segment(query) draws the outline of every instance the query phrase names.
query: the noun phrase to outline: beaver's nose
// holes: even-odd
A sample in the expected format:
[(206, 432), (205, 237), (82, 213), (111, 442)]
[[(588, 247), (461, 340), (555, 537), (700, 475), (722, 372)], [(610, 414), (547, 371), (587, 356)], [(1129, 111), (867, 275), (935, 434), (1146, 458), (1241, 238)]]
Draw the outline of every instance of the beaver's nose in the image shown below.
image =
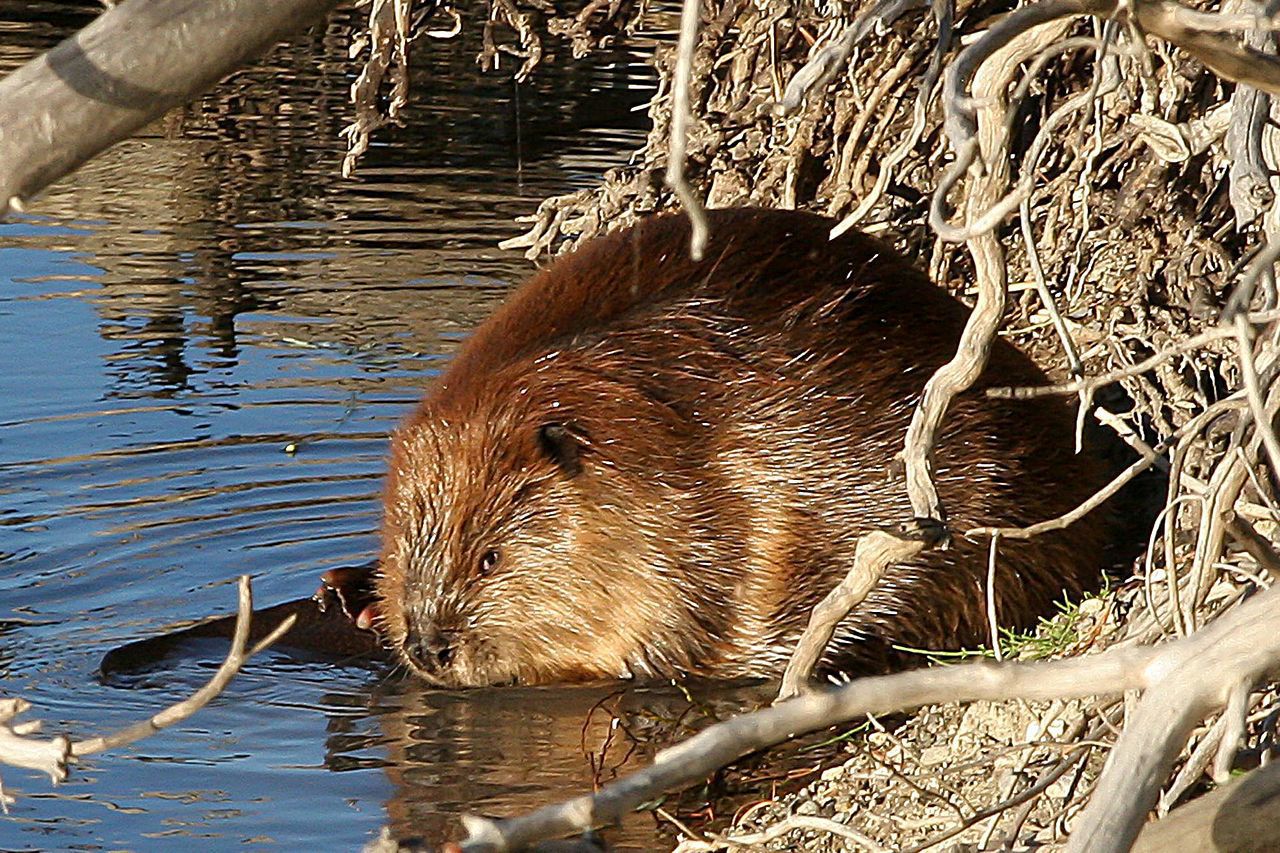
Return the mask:
[(437, 674), (448, 668), (455, 658), (457, 633), (432, 627), (420, 631), (415, 629), (410, 631), (404, 642), (404, 653), (415, 665), (428, 674)]

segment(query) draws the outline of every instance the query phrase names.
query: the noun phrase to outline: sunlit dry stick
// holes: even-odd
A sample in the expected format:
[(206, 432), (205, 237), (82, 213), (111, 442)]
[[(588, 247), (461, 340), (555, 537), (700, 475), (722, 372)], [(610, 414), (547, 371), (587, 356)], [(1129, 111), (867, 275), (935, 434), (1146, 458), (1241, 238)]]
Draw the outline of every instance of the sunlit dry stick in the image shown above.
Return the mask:
[(1221, 741), (1226, 722), (1225, 716), (1220, 715), (1213, 725), (1203, 734), (1193, 750), (1175, 776), (1162, 793), (1155, 809), (1157, 816), (1164, 817), (1175, 806), (1188, 789), (1199, 783), (1204, 772), (1213, 760)]
[(995, 597), (995, 584), (1000, 533), (996, 532), (990, 536), (985, 595), (986, 601), (986, 610), (992, 654), (997, 662), (1003, 661), (1003, 651), (1000, 646), (997, 608)]
[(781, 838), (793, 832), (817, 832), (837, 837), (848, 843), (856, 850), (864, 850), (870, 853), (886, 853), (886, 849), (853, 827), (827, 818), (803, 815), (792, 815), (758, 832), (739, 834), (727, 834), (710, 841), (687, 840), (678, 845), (672, 853), (711, 853), (718, 850), (756, 847)]
[(1159, 511), (1149, 533), (1146, 550), (1143, 558), (1144, 564), (1143, 585), (1145, 602), (1152, 620), (1164, 630), (1152, 590), (1156, 539), (1163, 523), (1166, 549), (1165, 576), (1169, 605), (1169, 613), (1175, 634), (1185, 636), (1193, 630), (1183, 619), (1180, 601), (1180, 583), (1176, 560), (1173, 555), (1174, 546), (1170, 522), (1182, 504), (1197, 502), (1202, 509), (1206, 499), (1200, 494), (1180, 494), (1169, 499)]
[(1237, 355), (1247, 399), (1253, 414), (1255, 426), (1270, 463), (1273, 476), (1280, 477), (1280, 444), (1266, 411), (1254, 356), (1251, 330), (1244, 314), (1237, 314), (1232, 325), (1237, 346)]
[(1218, 14), (1200, 12), (1166, 0), (1138, 0), (1131, 5), (1133, 17), (1142, 30), (1170, 42), (1198, 59), (1219, 76), (1237, 83), (1243, 83), (1273, 94), (1280, 94), (1280, 58), (1240, 44), (1234, 36), (1221, 31), (1243, 29), (1232, 20), (1220, 21)]
[(248, 660), (271, 645), (291, 629), (297, 616), (291, 615), (282, 621), (273, 631), (252, 647), (248, 647), (252, 617), (253, 603), (250, 577), (240, 576), (238, 583), (238, 614), (231, 646), (224, 661), (206, 684), (189, 697), (161, 711), (149, 719), (112, 734), (72, 743), (71, 755), (76, 757), (88, 755), (114, 748), (143, 739), (162, 729), (187, 719), (220, 694)]
[[(1020, 14), (1036, 7), (1026, 7), (1001, 20), (979, 42), (964, 51), (948, 70), (948, 99), (954, 94), (958, 80), (974, 80), (974, 99), (980, 99), (984, 107), (977, 111), (968, 99), (964, 105), (946, 104), (950, 122), (956, 109), (964, 112), (957, 125), (976, 134), (968, 143), (980, 147), (986, 172), (973, 183), (966, 198), (966, 214), (974, 218), (987, 211), (1008, 185), (1009, 162), (1004, 153), (1004, 98), (1010, 81), (1023, 61), (1033, 57), (1064, 34), (1070, 23), (1060, 19), (1082, 5), (1074, 0), (1049, 0), (1039, 17)], [(1007, 298), (1006, 285), (1007, 268), (1001, 243), (992, 232), (974, 233), (967, 243), (977, 281), (978, 297), (966, 324), (954, 357), (935, 371), (926, 384), (909, 426), (901, 455), (906, 469), (907, 490), (914, 517), (945, 523), (945, 512), (933, 482), (933, 451), (936, 435), (955, 396), (970, 387), (983, 370), (1002, 319)], [(1000, 29), (1004, 32), (1004, 40), (993, 44), (987, 40)], [(1005, 25), (1013, 18), (1019, 19), (1014, 25)]]
[(1225, 784), (1229, 779), (1236, 755), (1244, 736), (1249, 707), (1250, 684), (1245, 680), (1231, 687), (1228, 701), (1220, 719), (1225, 721), (1223, 731), (1213, 763), (1212, 777), (1217, 785)]
[(917, 555), (924, 550), (927, 540), (918, 536), (906, 536), (880, 531), (873, 531), (860, 537), (855, 548), (854, 565), (844, 579), (815, 606), (784, 671), (777, 701), (790, 699), (811, 689), (810, 680), (839, 622), (875, 588), (886, 569)]
[(837, 40), (814, 53), (806, 64), (793, 75), (775, 109), (780, 116), (793, 115), (802, 105), (809, 92), (822, 89), (846, 66), (855, 47), (869, 34), (889, 28), (905, 14), (927, 6), (924, 0), (878, 0), (871, 7), (862, 12)]
[(152, 0), (121, 4), (109, 10), (74, 35), (0, 80), (0, 217), (10, 210), (118, 141), (125, 139), (175, 106), (187, 102), (291, 32), (302, 31), (339, 5), (339, 0)]
[(1209, 420), (1220, 415), (1224, 407), (1204, 412), (1188, 421), (1154, 449), (1155, 453), (1139, 457), (1101, 489), (1074, 509), (1057, 517), (1024, 527), (978, 527), (967, 530), (962, 534), (969, 538), (978, 538), (996, 535), (1012, 539), (1028, 539), (1050, 531), (1063, 529), (1088, 514), (1117, 493), (1136, 476), (1154, 465), (1176, 443), (1186, 434), (1194, 434)]
[(695, 260), (702, 260), (709, 232), (709, 228), (702, 204), (688, 183), (685, 173), (689, 122), (691, 117), (690, 94), (692, 68), (698, 33), (700, 5), (699, 0), (683, 0), (676, 64), (673, 76), (673, 99), (671, 113), (670, 143), (665, 182), (679, 197), (691, 224), (691, 257)]
[(1155, 658), (1144, 668), (1144, 681), (1149, 688), (1120, 736), (1069, 839), (1068, 851), (1127, 851), (1132, 846), (1190, 732), (1212, 711), (1224, 705), (1241, 684), (1251, 684), (1280, 663), (1280, 590), (1274, 589), (1260, 593), (1192, 636), (1157, 648), (1178, 651)]

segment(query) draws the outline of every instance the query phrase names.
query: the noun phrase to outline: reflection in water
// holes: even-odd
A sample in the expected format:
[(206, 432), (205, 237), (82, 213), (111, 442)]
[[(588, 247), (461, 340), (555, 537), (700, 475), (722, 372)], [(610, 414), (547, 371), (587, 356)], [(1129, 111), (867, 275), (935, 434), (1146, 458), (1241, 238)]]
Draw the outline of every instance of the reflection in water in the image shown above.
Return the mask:
[[(485, 312), (501, 288), (528, 271), (523, 258), (495, 250), (496, 242), (521, 230), (511, 221), (546, 195), (589, 184), (640, 142), (642, 130), (631, 110), (651, 93), (650, 73), (635, 56), (605, 55), (590, 66), (551, 66), (525, 86), (473, 70), (479, 40), (470, 30), (458, 39), (415, 52), (415, 98), (391, 144), (374, 145), (352, 182), (336, 178), (344, 150), (338, 131), (349, 121), (347, 33), (357, 14), (349, 9), (325, 27), (276, 50), (256, 68), (240, 73), (197, 105), (169, 116), (47, 195), (38, 211), (76, 228), (64, 244), (90, 264), (100, 333), (112, 342), (113, 394), (126, 397), (178, 395), (210, 367), (234, 367), (245, 332), (339, 342), (354, 347), (371, 340), (403, 342), (406, 350), (439, 349), (441, 331), (463, 331)], [(47, 22), (44, 39), (32, 39), (20, 3), (0, 3), (0, 12), (25, 34), (0, 46), (0, 70), (6, 70), (57, 39)], [(46, 21), (80, 23), (83, 15), (55, 10), (61, 4), (34, 4), (50, 8)]]
[[(415, 49), (415, 101), (391, 139), (373, 147), (353, 181), (338, 178), (343, 149), (337, 133), (349, 120), (348, 10), (101, 158), (39, 199), (30, 217), (0, 225), (0, 663), (6, 693), (25, 695), (50, 728), (86, 736), (117, 728), (183, 696), (209, 676), (211, 661), (186, 661), (124, 687), (96, 681), (97, 662), (110, 647), (234, 606), (234, 576), (251, 572), (261, 603), (293, 599), (313, 589), (323, 569), (366, 561), (374, 552), (385, 438), (459, 339), (530, 268), (519, 255), (494, 248), (544, 196), (589, 186), (641, 144), (644, 129), (635, 107), (653, 94), (652, 76), (640, 56), (614, 51), (577, 64), (548, 62), (526, 86), (474, 71), (479, 31)], [(182, 726), (116, 755), (97, 758), (55, 791), (35, 775), (4, 773), (20, 804), (0, 825), (0, 847), (172, 849), (175, 843), (351, 849), (391, 819), (398, 830), (441, 838), (458, 830), (451, 816), (462, 808), (506, 814), (583, 790), (597, 780), (591, 759), (610, 738), (602, 781), (629, 751), (636, 762), (666, 740), (715, 716), (674, 691), (634, 690), (610, 699), (612, 689), (437, 693), (350, 667), (276, 657), (250, 664), (225, 697)], [(99, 3), (0, 1), (0, 72), (8, 71), (92, 18)], [(640, 814), (611, 836), (637, 849), (658, 845), (652, 818)]]
[[(456, 816), (460, 811), (492, 816), (520, 815), (552, 801), (578, 795), (650, 762), (658, 749), (744, 707), (752, 698), (767, 702), (760, 690), (718, 691), (715, 699), (691, 705), (685, 694), (671, 688), (621, 690), (615, 685), (592, 688), (550, 688), (453, 692), (432, 690), (410, 683), (398, 685), (403, 692), (379, 697), (381, 734), (385, 738), (395, 792), (387, 807), (390, 824), (398, 836), (420, 835), (433, 840), (462, 837)], [(650, 814), (630, 814), (621, 825), (604, 832), (611, 844), (648, 850), (656, 845), (655, 834), (667, 835)], [(678, 815), (705, 805), (705, 792), (695, 790), (684, 799), (666, 803), (667, 810)]]

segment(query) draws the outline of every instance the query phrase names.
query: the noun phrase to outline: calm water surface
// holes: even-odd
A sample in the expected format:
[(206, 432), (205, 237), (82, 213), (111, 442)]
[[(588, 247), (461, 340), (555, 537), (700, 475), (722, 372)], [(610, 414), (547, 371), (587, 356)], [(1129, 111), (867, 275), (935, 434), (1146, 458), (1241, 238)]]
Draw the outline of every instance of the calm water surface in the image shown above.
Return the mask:
[[(199, 103), (113, 150), (46, 194), (26, 217), (0, 224), (0, 676), (3, 693), (29, 698), (49, 730), (85, 737), (129, 724), (184, 696), (206, 679), (216, 661), (196, 658), (128, 683), (104, 684), (95, 673), (110, 647), (234, 606), (234, 577), (251, 573), (260, 604), (308, 595), (325, 568), (367, 561), (373, 553), (386, 436), (460, 338), (531, 268), (518, 254), (495, 248), (545, 196), (590, 186), (643, 142), (643, 113), (632, 110), (653, 94), (653, 76), (640, 55), (604, 54), (583, 63), (549, 63), (525, 86), (474, 71), (475, 38), (417, 45), (416, 102), (390, 144), (373, 148), (354, 181), (338, 177), (352, 68), (345, 59), (349, 19), (339, 18), (236, 76)], [(35, 774), (6, 769), (2, 780), (20, 802), (0, 823), (0, 849), (173, 849), (177, 846), (350, 849), (387, 824), (435, 841), (455, 833), (457, 810), (507, 814), (583, 790), (609, 773), (631, 747), (610, 725), (616, 714), (643, 742), (706, 718), (677, 692), (633, 690), (429, 691), (370, 670), (268, 655), (250, 664), (222, 699), (183, 725), (123, 751), (86, 761), (57, 789)], [(97, 3), (0, 2), (0, 71), (6, 72), (90, 19)], [(662, 841), (643, 814), (611, 834), (626, 847), (652, 848)]]

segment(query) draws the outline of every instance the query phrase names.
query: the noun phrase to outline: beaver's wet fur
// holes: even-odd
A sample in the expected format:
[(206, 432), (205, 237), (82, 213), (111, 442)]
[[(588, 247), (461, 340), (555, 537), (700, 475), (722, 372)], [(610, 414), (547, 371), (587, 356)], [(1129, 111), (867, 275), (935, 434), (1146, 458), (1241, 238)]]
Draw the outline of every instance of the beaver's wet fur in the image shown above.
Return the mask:
[[(381, 631), (406, 662), (433, 683), (450, 686), (559, 682), (605, 678), (779, 676), (813, 605), (847, 573), (859, 534), (910, 518), (903, 480), (890, 469), (926, 379), (954, 353), (968, 311), (883, 242), (853, 231), (829, 242), (830, 220), (807, 213), (742, 209), (710, 211), (711, 240), (704, 261), (690, 260), (687, 218), (667, 213), (590, 241), (524, 283), (469, 339), (392, 441), (376, 607)], [(984, 396), (986, 386), (1045, 384), (1045, 375), (1012, 345), (998, 339), (978, 386), (954, 402), (936, 450), (936, 481), (953, 529), (1035, 523), (1071, 509), (1106, 483), (1107, 467), (1094, 454), (1074, 452), (1072, 411), (1062, 399), (998, 400)], [(957, 537), (952, 547), (897, 566), (841, 625), (823, 660), (823, 669), (858, 674), (919, 665), (927, 659), (906, 649), (956, 649), (988, 637), (984, 591), (988, 545)], [(1063, 532), (1001, 545), (995, 600), (1001, 627), (1027, 627), (1059, 600), (1098, 583), (1116, 515), (1103, 508)]]

